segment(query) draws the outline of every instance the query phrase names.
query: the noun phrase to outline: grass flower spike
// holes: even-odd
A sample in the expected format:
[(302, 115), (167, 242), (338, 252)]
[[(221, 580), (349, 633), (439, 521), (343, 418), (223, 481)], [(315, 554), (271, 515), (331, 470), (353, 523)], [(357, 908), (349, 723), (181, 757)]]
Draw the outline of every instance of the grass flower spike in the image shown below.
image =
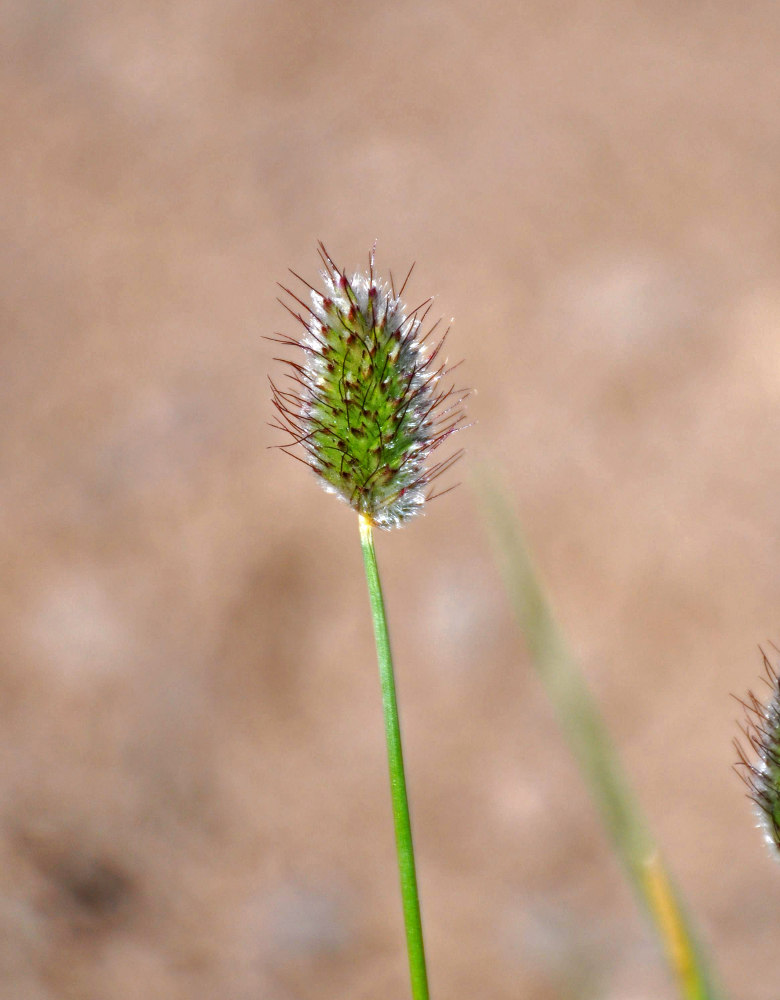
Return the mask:
[[(358, 513), (361, 544), (375, 635), (389, 767), (390, 786), (412, 996), (414, 1000), (429, 1000), (428, 979), (390, 639), (373, 538), (373, 527), (397, 527), (422, 510), (426, 501), (433, 498), (430, 485), (462, 455), (461, 450), (434, 464), (427, 464), (432, 453), (464, 425), (467, 391), (441, 385), (451, 368), (439, 360), (447, 331), (433, 347), (427, 343), (439, 326), (438, 322), (424, 329), (433, 302), (430, 298), (408, 312), (402, 300), (411, 270), (397, 293), (391, 274), (389, 284), (376, 277), (372, 249), (367, 273), (347, 277), (319, 243), (324, 293), (291, 272), (308, 290), (309, 304), (282, 285), (293, 305), (280, 300), (303, 328), (301, 339), (278, 333), (271, 340), (303, 351), (303, 360), (275, 359), (289, 366), (283, 389), (270, 382), (279, 422), (273, 425), (292, 439), (278, 448), (311, 466), (327, 490), (336, 494)], [(301, 447), (303, 458), (290, 448)]]
[(309, 304), (282, 285), (291, 302), (281, 302), (304, 328), (300, 340), (280, 333), (269, 339), (303, 350), (303, 362), (283, 359), (291, 385), (281, 388), (272, 383), (273, 402), (281, 423), (273, 425), (293, 438), (280, 448), (298, 458), (289, 448), (301, 445), (305, 462), (317, 473), (327, 491), (334, 492), (373, 525), (383, 528), (398, 526), (423, 509), (425, 501), (432, 498), (429, 485), (456, 462), (462, 450), (428, 467), (429, 456), (463, 425), (466, 391), (440, 387), (450, 368), (438, 361), (447, 332), (429, 349), (427, 342), (439, 326), (438, 322), (423, 331), (433, 300), (429, 299), (407, 313), (402, 297), (409, 275), (397, 293), (391, 277), (388, 284), (375, 275), (373, 249), (370, 254), (368, 272), (347, 277), (320, 243), (324, 291), (317, 290), (291, 271), (308, 291)]
[(780, 861), (780, 678), (766, 655), (762, 653), (766, 675), (764, 679), (771, 691), (768, 701), (761, 701), (753, 692), (749, 692), (746, 700), (738, 699), (745, 709), (745, 720), (741, 729), (748, 746), (735, 739), (735, 746), (739, 757), (736, 768), (748, 787), (750, 797), (755, 804), (759, 819), (772, 854)]

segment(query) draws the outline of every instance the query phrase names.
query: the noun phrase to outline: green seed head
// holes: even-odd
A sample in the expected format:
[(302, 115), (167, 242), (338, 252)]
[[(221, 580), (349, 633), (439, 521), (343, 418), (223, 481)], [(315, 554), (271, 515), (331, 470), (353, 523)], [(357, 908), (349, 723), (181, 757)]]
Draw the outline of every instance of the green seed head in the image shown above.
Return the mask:
[(300, 458), (288, 449), (298, 445), (303, 449), (303, 461), (317, 473), (326, 489), (340, 497), (373, 524), (385, 528), (397, 526), (420, 511), (431, 496), (429, 485), (461, 456), (462, 450), (435, 464), (427, 465), (430, 454), (463, 426), (466, 391), (440, 385), (450, 369), (437, 362), (447, 332), (431, 349), (426, 342), (439, 324), (433, 324), (423, 336), (423, 327), (433, 301), (428, 300), (408, 313), (401, 299), (406, 281), (399, 292), (375, 275), (373, 249), (370, 255), (368, 272), (347, 278), (320, 244), (324, 290), (320, 291), (307, 284), (309, 304), (284, 287), (295, 306), (282, 303), (304, 328), (299, 340), (282, 334), (270, 339), (302, 350), (303, 360), (278, 359), (288, 366), (287, 378), (293, 383), (281, 389), (271, 382), (274, 405), (281, 421), (274, 426), (293, 437), (281, 449)]
[(747, 743), (746, 747), (737, 739), (735, 745), (739, 757), (736, 768), (748, 787), (750, 797), (753, 801), (768, 844), (772, 853), (780, 860), (780, 681), (768, 658), (764, 654), (765, 680), (771, 691), (770, 699), (763, 703), (751, 691), (744, 701), (740, 699), (746, 713), (742, 731)]

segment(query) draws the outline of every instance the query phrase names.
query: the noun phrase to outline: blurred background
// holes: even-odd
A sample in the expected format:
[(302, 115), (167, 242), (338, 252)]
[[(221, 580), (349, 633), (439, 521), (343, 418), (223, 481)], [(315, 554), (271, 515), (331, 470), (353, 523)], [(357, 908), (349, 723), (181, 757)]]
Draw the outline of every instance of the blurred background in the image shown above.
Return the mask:
[(264, 334), (297, 330), (274, 298), (288, 266), (317, 282), (316, 239), (348, 270), (363, 269), (375, 238), (379, 271), (399, 276), (416, 260), (409, 300), (436, 295), (435, 315), (454, 316), (449, 359), (466, 358), (459, 379), (477, 388), (459, 489), (434, 503), (425, 517), (377, 540), (394, 637), (434, 997), (504, 1000), (671, 1000), (673, 989), (614, 860), (531, 667), (495, 570), (473, 481), (485, 465), (499, 473), (515, 503), (560, 620), (600, 702), (639, 795), (733, 998), (776, 1000), (780, 882), (731, 766), (739, 708), (728, 695), (758, 685), (759, 644), (780, 639), (780, 72), (780, 9), (770, 2), (563, 0), (360, 3), (206, 0), (97, 5), (83, 0), (6, 0), (0, 9), (2, 383), (0, 387), (0, 982), (8, 1000), (396, 1000), (408, 993), (373, 640), (354, 515), (276, 450), (266, 375), (279, 370)]

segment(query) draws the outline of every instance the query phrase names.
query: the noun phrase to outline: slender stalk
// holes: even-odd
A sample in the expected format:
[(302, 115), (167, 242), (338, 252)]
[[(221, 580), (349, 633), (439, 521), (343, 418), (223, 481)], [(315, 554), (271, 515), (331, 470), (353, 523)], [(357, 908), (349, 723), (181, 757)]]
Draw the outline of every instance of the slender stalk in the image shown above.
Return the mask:
[(429, 995), (414, 853), (405, 777), (401, 737), (393, 667), (386, 616), (370, 521), (360, 514), (359, 518), (361, 542), (373, 620), (381, 687), (390, 776), (390, 784), (403, 908), (413, 1000), (428, 1000)]
[(685, 1000), (717, 1000), (721, 994), (715, 985), (712, 968), (692, 929), (681, 898), (671, 878), (641, 810), (627, 782), (616, 751), (598, 707), (554, 617), (525, 546), (516, 519), (502, 495), (491, 485), (482, 487), (489, 507), (491, 528), (505, 583), (533, 662), (558, 715), (560, 726), (590, 787), (591, 794), (638, 899), (655, 930), (681, 997)]

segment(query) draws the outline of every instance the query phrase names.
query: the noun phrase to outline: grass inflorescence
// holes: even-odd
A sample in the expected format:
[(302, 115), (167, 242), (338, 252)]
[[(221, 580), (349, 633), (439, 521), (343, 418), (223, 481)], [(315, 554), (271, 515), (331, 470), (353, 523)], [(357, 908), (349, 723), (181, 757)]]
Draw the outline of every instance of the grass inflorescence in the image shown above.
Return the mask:
[(303, 351), (303, 360), (277, 359), (288, 366), (284, 388), (270, 382), (279, 423), (272, 425), (290, 435), (291, 440), (278, 448), (300, 459), (291, 448), (301, 446), (304, 462), (314, 470), (327, 490), (339, 496), (373, 525), (383, 528), (396, 527), (423, 509), (424, 503), (434, 497), (429, 485), (461, 458), (462, 449), (429, 466), (429, 456), (464, 425), (467, 390), (441, 384), (453, 369), (440, 359), (448, 330), (436, 341), (440, 320), (424, 329), (434, 300), (428, 299), (407, 312), (402, 297), (412, 269), (397, 292), (392, 277), (387, 283), (375, 274), (373, 248), (369, 256), (369, 271), (348, 277), (319, 243), (324, 291), (319, 291), (294, 272), (290, 272), (304, 287), (309, 303), (282, 285), (289, 301), (280, 300), (304, 330), (299, 339), (280, 333), (269, 339)]
[(762, 652), (765, 674), (762, 679), (770, 690), (769, 699), (761, 700), (751, 690), (745, 699), (737, 699), (746, 711), (741, 728), (746, 744), (738, 739), (734, 741), (738, 756), (735, 767), (747, 785), (749, 797), (753, 800), (767, 842), (773, 855), (780, 861), (780, 678), (766, 654)]

